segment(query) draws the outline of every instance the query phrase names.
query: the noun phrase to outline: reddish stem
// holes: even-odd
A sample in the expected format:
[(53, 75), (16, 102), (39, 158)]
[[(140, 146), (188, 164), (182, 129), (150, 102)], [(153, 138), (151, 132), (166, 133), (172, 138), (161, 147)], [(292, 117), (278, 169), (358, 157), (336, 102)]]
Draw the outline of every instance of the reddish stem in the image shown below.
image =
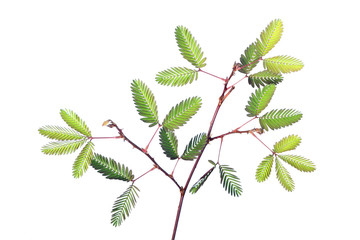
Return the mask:
[(239, 127), (234, 130), (239, 130), (241, 128), (255, 119), (259, 117), (256, 116), (255, 117), (251, 119)]
[(150, 144), (158, 131), (161, 126), (162, 125), (158, 124), (158, 127), (153, 135), (145, 149), (142, 150), (146, 153)]
[(218, 157), (217, 164), (219, 164), (220, 155), (223, 141), (223, 137), (221, 137), (220, 147), (219, 148)]
[(133, 182), (133, 183), (139, 179), (152, 171), (158, 167), (156, 166), (155, 166), (149, 170), (137, 178), (131, 181)]
[(112, 137), (89, 137), (89, 140), (98, 139), (117, 139), (122, 137), (120, 136), (114, 136)]
[(175, 165), (171, 174), (172, 177), (177, 166), (180, 159), (181, 158), (178, 158)]
[(202, 72), (209, 75), (222, 80), (222, 81), (226, 81), (227, 80), (222, 78), (207, 72), (202, 70), (202, 69), (197, 70), (200, 72)]
[(267, 148), (273, 153), (271, 154), (275, 154), (275, 152), (271, 149), (262, 141), (252, 132), (254, 131), (250, 131), (250, 134), (253, 136), (259, 141)]

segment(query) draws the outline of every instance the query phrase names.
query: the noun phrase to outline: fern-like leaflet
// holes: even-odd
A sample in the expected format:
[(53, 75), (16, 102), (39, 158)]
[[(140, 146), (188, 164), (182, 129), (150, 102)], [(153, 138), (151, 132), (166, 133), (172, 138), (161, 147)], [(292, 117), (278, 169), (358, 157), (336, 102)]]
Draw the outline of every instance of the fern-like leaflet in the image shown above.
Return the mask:
[(169, 86), (183, 86), (183, 85), (191, 83), (198, 78), (198, 71), (184, 67), (175, 67), (159, 72), (156, 76), (156, 80), (159, 84)]
[(193, 97), (182, 101), (174, 107), (173, 107), (165, 118), (162, 125), (168, 130), (172, 130), (177, 129), (181, 126), (182, 126), (194, 115), (195, 115), (201, 106), (201, 98), (199, 97)]
[(154, 96), (150, 89), (145, 85), (145, 83), (140, 80), (134, 80), (131, 85), (131, 88), (133, 96), (133, 100), (140, 116), (143, 116), (142, 121), (146, 123), (150, 123), (149, 127), (155, 126), (159, 123), (158, 118), (158, 114), (157, 107)]
[(264, 59), (263, 62), (264, 68), (274, 73), (287, 73), (294, 72), (298, 71), (302, 69), (304, 65), (301, 60), (288, 56), (275, 56), (275, 57)]
[(264, 158), (264, 159), (259, 165), (256, 172), (256, 179), (258, 182), (262, 182), (266, 180), (267, 180), (270, 175), (273, 163), (274, 157), (273, 155), (269, 155)]
[(254, 43), (253, 43), (243, 52), (245, 53), (241, 55), (240, 60), (240, 69), (239, 71), (245, 74), (249, 74), (252, 69), (258, 64), (258, 62), (257, 60), (262, 56), (259, 56), (256, 50), (256, 47)]
[(121, 164), (110, 158), (107, 158), (99, 154), (94, 154), (94, 156), (91, 162), (91, 166), (108, 179), (115, 179), (124, 181), (128, 182), (132, 180), (133, 180), (134, 176), (129, 168)]
[(83, 120), (75, 113), (71, 110), (65, 109), (66, 110), (62, 109), (60, 110), (60, 114), (62, 118), (68, 125), (70, 127), (80, 133), (88, 137), (91, 137), (91, 133), (89, 129)]
[(192, 138), (189, 143), (186, 147), (181, 157), (184, 160), (192, 160), (196, 158), (200, 153), (202, 149), (203, 149), (207, 142), (207, 136), (205, 133), (201, 133)]
[(288, 126), (292, 125), (294, 123), (298, 122), (302, 117), (302, 113), (296, 110), (290, 109), (275, 109), (265, 114), (259, 118), (259, 122), (262, 128), (267, 131), (270, 129), (273, 130), (282, 128)]
[(120, 226), (124, 220), (128, 217), (131, 211), (135, 206), (137, 200), (139, 189), (133, 184), (131, 184), (124, 193), (119, 196), (115, 202), (112, 209), (112, 214), (111, 223), (115, 226)]
[(206, 59), (207, 58), (203, 57), (203, 53), (199, 45), (191, 33), (187, 28), (182, 26), (178, 26), (175, 31), (176, 40), (180, 51), (184, 58), (190, 62), (191, 64), (197, 68), (201, 68), (207, 65), (205, 64)]
[(171, 159), (176, 159), (178, 158), (178, 154), (177, 150), (178, 146), (178, 141), (176, 137), (174, 132), (170, 130), (167, 130), (163, 128), (162, 127), (159, 134), (160, 140), (160, 144), (166, 156)]
[(261, 113), (261, 111), (265, 109), (269, 103), (275, 91), (276, 87), (273, 83), (262, 88), (257, 89), (251, 96), (245, 109), (248, 113), (247, 116), (252, 117), (256, 116)]
[(78, 178), (82, 176), (87, 170), (89, 165), (91, 164), (91, 160), (93, 159), (93, 151), (94, 145), (90, 140), (84, 147), (80, 153), (75, 160), (74, 164), (73, 165), (73, 176), (76, 178)]
[(260, 39), (257, 39), (256, 43), (256, 47), (258, 55), (263, 56), (264, 56), (277, 44), (280, 39), (282, 35), (283, 29), (283, 25), (281, 20), (279, 19), (275, 19), (277, 20), (274, 20), (267, 26), (265, 30), (263, 30), (260, 36)]
[(70, 128), (68, 128), (57, 126), (44, 126), (38, 130), (40, 134), (50, 139), (59, 140), (59, 141), (78, 140), (82, 140), (87, 139), (87, 136), (85, 136), (82, 134)]
[(294, 182), (286, 168), (284, 167), (278, 159), (277, 156), (275, 160), (276, 162), (276, 167), (275, 165), (277, 176), (277, 177), (280, 183), (286, 190), (290, 192), (294, 190), (295, 186)]
[(295, 135), (290, 135), (287, 137), (285, 137), (280, 140), (280, 141), (275, 143), (274, 146), (274, 152), (278, 153), (282, 153), (283, 152), (293, 150), (301, 143), (301, 139), (299, 136)]
[(189, 192), (193, 194), (197, 193), (197, 192), (203, 185), (215, 168), (217, 166), (215, 165), (204, 174), (191, 188), (189, 191)]
[(283, 79), (282, 75), (278, 73), (275, 73), (265, 70), (254, 74), (251, 74), (248, 78), (248, 83), (253, 87), (257, 87), (264, 86), (270, 84), (278, 84), (283, 81)]
[(315, 170), (316, 170), (316, 168), (313, 162), (312, 162), (308, 159), (305, 158), (301, 156), (293, 155), (278, 155), (278, 157), (292, 166), (297, 169), (303, 172), (311, 172)]
[(240, 180), (236, 175), (232, 174), (237, 172), (234, 169), (227, 165), (219, 165), (220, 178), (220, 182), (223, 186), (224, 188), (230, 195), (235, 196), (237, 197), (241, 195), (242, 191), (242, 189), (240, 184)]
[(85, 138), (85, 140), (65, 141), (50, 142), (42, 147), (42, 151), (44, 154), (51, 155), (60, 155), (69, 154), (74, 152), (82, 146), (87, 140)]

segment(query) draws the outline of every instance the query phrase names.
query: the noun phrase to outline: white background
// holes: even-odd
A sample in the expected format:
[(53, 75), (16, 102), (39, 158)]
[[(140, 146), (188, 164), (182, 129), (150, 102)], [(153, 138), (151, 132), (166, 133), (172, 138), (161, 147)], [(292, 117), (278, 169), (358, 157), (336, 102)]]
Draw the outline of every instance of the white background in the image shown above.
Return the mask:
[[(203, 108), (186, 126), (177, 131), (180, 153), (192, 136), (207, 129), (223, 84), (217, 79), (201, 74), (194, 84), (181, 88), (170, 88), (158, 85), (154, 80), (156, 73), (170, 67), (179, 66), (192, 67), (179, 54), (174, 35), (175, 26), (182, 25), (188, 27), (201, 46), (208, 60), (205, 70), (222, 77), (228, 76), (234, 63), (272, 19), (281, 18), (284, 24), (284, 32), (281, 41), (267, 56), (286, 54), (300, 59), (306, 64), (302, 71), (284, 76), (285, 80), (278, 88), (269, 108), (296, 108), (304, 114), (303, 119), (292, 127), (266, 133), (260, 138), (270, 146), (288, 134), (298, 134), (304, 139), (294, 154), (303, 155), (316, 163), (317, 169), (314, 173), (302, 173), (288, 166), (296, 185), (294, 193), (286, 192), (279, 184), (273, 171), (266, 183), (257, 183), (254, 177), (257, 165), (270, 152), (251, 136), (231, 136), (224, 139), (221, 163), (228, 164), (237, 170), (245, 193), (239, 198), (233, 198), (223, 190), (216, 170), (197, 195), (186, 195), (177, 235), (178, 240), (195, 239), (359, 239), (359, 152), (358, 106), (359, 86), (358, 62), (359, 50), (359, 13), (354, 1), (125, 1), (8, 1), (0, 2), (0, 50), (1, 108), (0, 239), (170, 239), (179, 197), (176, 187), (157, 170), (135, 183), (141, 190), (137, 206), (120, 228), (114, 228), (110, 223), (112, 203), (129, 185), (123, 182), (107, 180), (91, 168), (80, 180), (72, 177), (72, 164), (77, 154), (62, 156), (45, 156), (39, 149), (49, 141), (38, 134), (38, 128), (45, 125), (64, 125), (58, 111), (63, 108), (72, 109), (86, 121), (94, 136), (116, 136), (116, 130), (101, 127), (102, 121), (112, 118), (134, 142), (144, 147), (155, 130), (140, 121), (131, 99), (130, 84), (133, 79), (142, 79), (152, 90), (158, 103), (159, 115), (162, 119), (172, 106), (185, 98), (197, 95), (203, 98)], [(213, 133), (221, 134), (239, 126), (248, 119), (244, 110), (248, 98), (253, 89), (244, 81), (237, 86), (220, 111)], [(94, 142), (96, 151), (129, 166), (138, 176), (152, 167), (149, 160), (121, 140), (98, 141)], [(208, 159), (216, 160), (219, 142), (214, 140), (207, 149), (194, 176), (193, 183), (209, 168)], [(171, 171), (174, 163), (163, 156), (156, 137), (149, 150), (166, 170)], [(174, 176), (183, 185), (192, 163), (181, 161)], [(233, 80), (242, 78), (238, 73)], [(258, 126), (251, 123), (248, 128)]]

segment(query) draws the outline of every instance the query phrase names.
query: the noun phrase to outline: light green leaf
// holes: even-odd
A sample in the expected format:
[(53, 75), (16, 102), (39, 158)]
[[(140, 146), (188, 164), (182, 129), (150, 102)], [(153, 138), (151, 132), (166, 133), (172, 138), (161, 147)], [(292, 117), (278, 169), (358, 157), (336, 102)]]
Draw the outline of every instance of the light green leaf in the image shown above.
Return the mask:
[(65, 109), (66, 110), (61, 109), (60, 112), (60, 114), (62, 118), (68, 125), (70, 127), (82, 134), (88, 137), (91, 137), (91, 133), (89, 129), (83, 120), (75, 113), (71, 110)]
[(190, 193), (195, 194), (203, 185), (215, 168), (215, 166), (213, 167), (209, 170), (194, 184), (189, 191)]
[(51, 155), (60, 155), (69, 154), (74, 152), (84, 144), (87, 140), (85, 139), (86, 140), (67, 141), (65, 141), (51, 142), (46, 145), (42, 147), (42, 151), (44, 154)]
[(264, 68), (274, 73), (287, 73), (294, 72), (298, 71), (302, 69), (304, 65), (301, 61), (295, 58), (288, 56), (283, 55), (285, 56), (278, 56), (270, 58), (264, 59), (263, 62)]
[(74, 130), (70, 128), (66, 128), (57, 126), (44, 126), (38, 130), (40, 134), (50, 139), (61, 140), (61, 141), (76, 140), (82, 140), (87, 139), (87, 137)]
[(94, 156), (91, 162), (91, 166), (108, 179), (115, 179), (124, 181), (128, 182), (132, 180), (133, 180), (134, 176), (129, 168), (121, 164), (110, 158), (107, 158), (99, 154), (94, 154)]
[(111, 222), (116, 228), (116, 226), (120, 226), (124, 220), (128, 217), (131, 211), (135, 206), (137, 200), (139, 189), (133, 184), (128, 187), (126, 191), (118, 197), (113, 206), (112, 211), (112, 215)]
[(182, 26), (178, 26), (175, 31), (176, 40), (180, 51), (184, 58), (189, 61), (192, 65), (198, 68), (201, 68), (207, 65), (205, 63), (206, 59), (206, 58), (203, 57), (203, 53), (199, 45), (188, 29)]
[(293, 150), (301, 143), (301, 139), (299, 136), (295, 135), (290, 135), (287, 137), (285, 137), (278, 142), (274, 144), (274, 152), (279, 153), (281, 153), (287, 151)]
[(259, 121), (262, 128), (267, 131), (270, 129), (273, 130), (282, 128), (288, 126), (292, 125), (294, 123), (298, 122), (302, 117), (302, 113), (296, 110), (290, 109), (275, 109), (265, 114), (259, 118)]
[(94, 144), (90, 141), (89, 141), (82, 150), (76, 159), (73, 165), (73, 175), (75, 178), (79, 178), (80, 177), (87, 171), (88, 167), (91, 163), (91, 161), (93, 158), (93, 152)]
[(240, 179), (234, 174), (232, 174), (237, 172), (232, 168), (227, 165), (219, 165), (219, 169), (220, 173), (221, 183), (226, 191), (231, 195), (237, 197), (241, 195), (242, 191), (242, 189), (240, 183)]
[(200, 153), (206, 144), (207, 142), (207, 136), (205, 133), (201, 133), (192, 138), (189, 143), (186, 147), (181, 157), (184, 160), (192, 160), (196, 158)]
[(157, 125), (159, 121), (158, 120), (158, 112), (156, 102), (153, 94), (149, 88), (145, 85), (145, 83), (140, 80), (133, 80), (131, 87), (134, 102), (138, 112), (140, 116), (143, 116), (142, 121), (146, 123), (150, 123), (150, 127)]
[(255, 44), (253, 43), (245, 50), (244, 54), (241, 55), (240, 60), (240, 67), (241, 67), (239, 71), (245, 74), (249, 74), (254, 67), (258, 64), (258, 62), (257, 60), (262, 56), (259, 56), (256, 50)]
[(286, 168), (282, 165), (278, 159), (277, 157), (276, 160), (276, 169), (277, 177), (282, 186), (288, 191), (290, 192), (294, 190), (295, 187), (294, 182)]
[(256, 172), (256, 178), (258, 182), (262, 182), (266, 180), (267, 180), (270, 175), (273, 163), (274, 157), (273, 155), (269, 155), (264, 158), (264, 159), (259, 165)]
[(280, 19), (276, 19), (271, 22), (261, 34), (259, 39), (257, 39), (256, 44), (256, 48), (259, 56), (264, 56), (277, 44), (280, 39), (282, 35), (283, 29), (283, 25), (281, 20)]
[(186, 84), (191, 83), (198, 78), (198, 71), (190, 69), (183, 67), (175, 67), (168, 69), (158, 73), (156, 77), (156, 81), (160, 84), (170, 86), (168, 85), (175, 86), (182, 86)]
[(160, 137), (160, 144), (163, 150), (165, 155), (171, 159), (176, 159), (179, 157), (177, 151), (178, 145), (178, 141), (173, 131), (164, 129), (165, 128), (161, 128), (159, 135)]
[(173, 107), (165, 118), (162, 125), (168, 130), (172, 130), (177, 129), (181, 126), (183, 126), (192, 116), (196, 114), (196, 112), (200, 109), (201, 105), (201, 98), (199, 97), (193, 97), (182, 101), (174, 107)]
[(264, 86), (270, 84), (278, 84), (283, 81), (283, 78), (281, 74), (277, 73), (270, 72), (266, 70), (253, 74), (251, 74), (248, 78), (248, 83), (253, 87), (255, 87), (256, 84), (256, 87)]
[(311, 172), (315, 170), (316, 170), (316, 168), (313, 162), (312, 162), (308, 159), (305, 158), (301, 156), (291, 155), (278, 155), (278, 157), (292, 166), (301, 171), (306, 172)]
[(247, 116), (252, 117), (256, 116), (261, 113), (261, 111), (265, 109), (269, 103), (275, 91), (276, 87), (273, 83), (262, 88), (257, 89), (251, 96), (245, 109), (249, 114), (247, 114)]

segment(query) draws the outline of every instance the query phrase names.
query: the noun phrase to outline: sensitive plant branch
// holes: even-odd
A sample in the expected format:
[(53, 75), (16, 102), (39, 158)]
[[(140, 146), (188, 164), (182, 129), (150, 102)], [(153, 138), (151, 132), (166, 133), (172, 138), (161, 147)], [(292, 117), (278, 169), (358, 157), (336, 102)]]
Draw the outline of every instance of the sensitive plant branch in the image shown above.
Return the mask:
[(184, 187), (181, 191), (180, 199), (177, 213), (175, 221), (172, 239), (173, 240), (175, 239), (179, 220), (185, 195), (196, 168), (206, 147), (210, 140), (211, 133), (217, 116), (220, 109), (223, 103), (227, 97), (234, 89), (234, 87), (233, 87), (228, 91), (227, 85), (231, 78), (234, 74), (234, 69), (231, 74), (228, 78), (226, 78), (223, 91), (220, 97), (212, 119), (210, 123), (210, 126), (207, 135), (206, 143), (202, 148), (195, 162), (191, 171)]
[[(296, 58), (285, 55), (265, 57), (279, 41), (283, 32), (283, 24), (281, 20), (277, 19), (270, 22), (257, 39), (246, 48), (240, 57), (239, 62), (235, 62), (228, 77), (222, 78), (203, 70), (206, 65), (206, 59), (202, 50), (190, 31), (185, 26), (178, 26), (175, 30), (175, 38), (181, 54), (194, 68), (184, 67), (174, 67), (158, 72), (155, 78), (157, 83), (164, 86), (179, 87), (190, 84), (198, 79), (199, 72), (206, 74), (222, 81), (223, 87), (208, 128), (207, 132), (197, 134), (190, 139), (183, 152), (179, 152), (176, 131), (184, 125), (198, 112), (202, 105), (202, 99), (197, 96), (187, 98), (172, 107), (166, 116), (160, 121), (154, 94), (144, 82), (138, 79), (133, 80), (130, 86), (135, 107), (143, 122), (156, 129), (145, 148), (141, 148), (126, 136), (121, 128), (111, 120), (104, 121), (103, 126), (117, 129), (119, 136), (112, 137), (93, 137), (87, 125), (75, 112), (67, 109), (60, 110), (60, 115), (68, 127), (46, 125), (38, 130), (40, 134), (50, 139), (55, 140), (42, 147), (42, 153), (49, 155), (57, 155), (70, 154), (81, 149), (73, 164), (73, 177), (79, 178), (91, 167), (108, 179), (129, 182), (129, 187), (115, 200), (111, 214), (111, 223), (115, 226), (120, 226), (135, 206), (139, 195), (139, 190), (134, 184), (157, 168), (179, 188), (180, 195), (171, 240), (175, 239), (185, 196), (187, 191), (193, 194), (197, 193), (216, 169), (219, 170), (220, 182), (226, 192), (234, 197), (240, 197), (243, 191), (240, 180), (234, 168), (222, 163), (221, 152), (225, 137), (234, 134), (250, 134), (254, 137), (271, 152), (259, 164), (255, 174), (255, 179), (259, 182), (263, 182), (268, 179), (274, 165), (276, 177), (284, 189), (290, 192), (295, 189), (295, 184), (283, 162), (302, 172), (312, 172), (317, 168), (310, 160), (302, 156), (286, 153), (296, 149), (300, 144), (302, 139), (297, 135), (293, 134), (285, 137), (276, 142), (272, 148), (265, 144), (256, 134), (261, 134), (290, 126), (302, 119), (302, 112), (291, 108), (273, 109), (264, 113), (275, 92), (277, 85), (282, 83), (284, 79), (283, 75), (298, 71), (303, 68), (303, 63)], [(245, 79), (251, 87), (256, 89), (251, 94), (245, 108), (247, 115), (250, 119), (235, 129), (211, 138), (213, 128), (223, 103), (233, 93), (236, 86)], [(122, 139), (136, 149), (144, 154), (152, 163), (152, 167), (136, 178), (130, 168), (112, 159), (95, 152), (94, 139)], [(220, 143), (216, 163), (209, 159), (210, 168), (190, 187), (196, 169), (209, 142), (220, 138)], [(156, 135), (160, 138), (159, 144), (165, 156), (175, 163), (171, 174), (162, 168), (148, 150)], [(180, 185), (174, 177), (175, 169), (179, 169), (179, 161), (194, 161), (193, 165), (184, 185)], [(258, 121), (259, 126), (246, 130), (240, 130), (246, 125)], [(236, 73), (245, 74), (231, 85), (230, 83)], [(255, 70), (261, 60), (264, 69), (259, 71)]]

